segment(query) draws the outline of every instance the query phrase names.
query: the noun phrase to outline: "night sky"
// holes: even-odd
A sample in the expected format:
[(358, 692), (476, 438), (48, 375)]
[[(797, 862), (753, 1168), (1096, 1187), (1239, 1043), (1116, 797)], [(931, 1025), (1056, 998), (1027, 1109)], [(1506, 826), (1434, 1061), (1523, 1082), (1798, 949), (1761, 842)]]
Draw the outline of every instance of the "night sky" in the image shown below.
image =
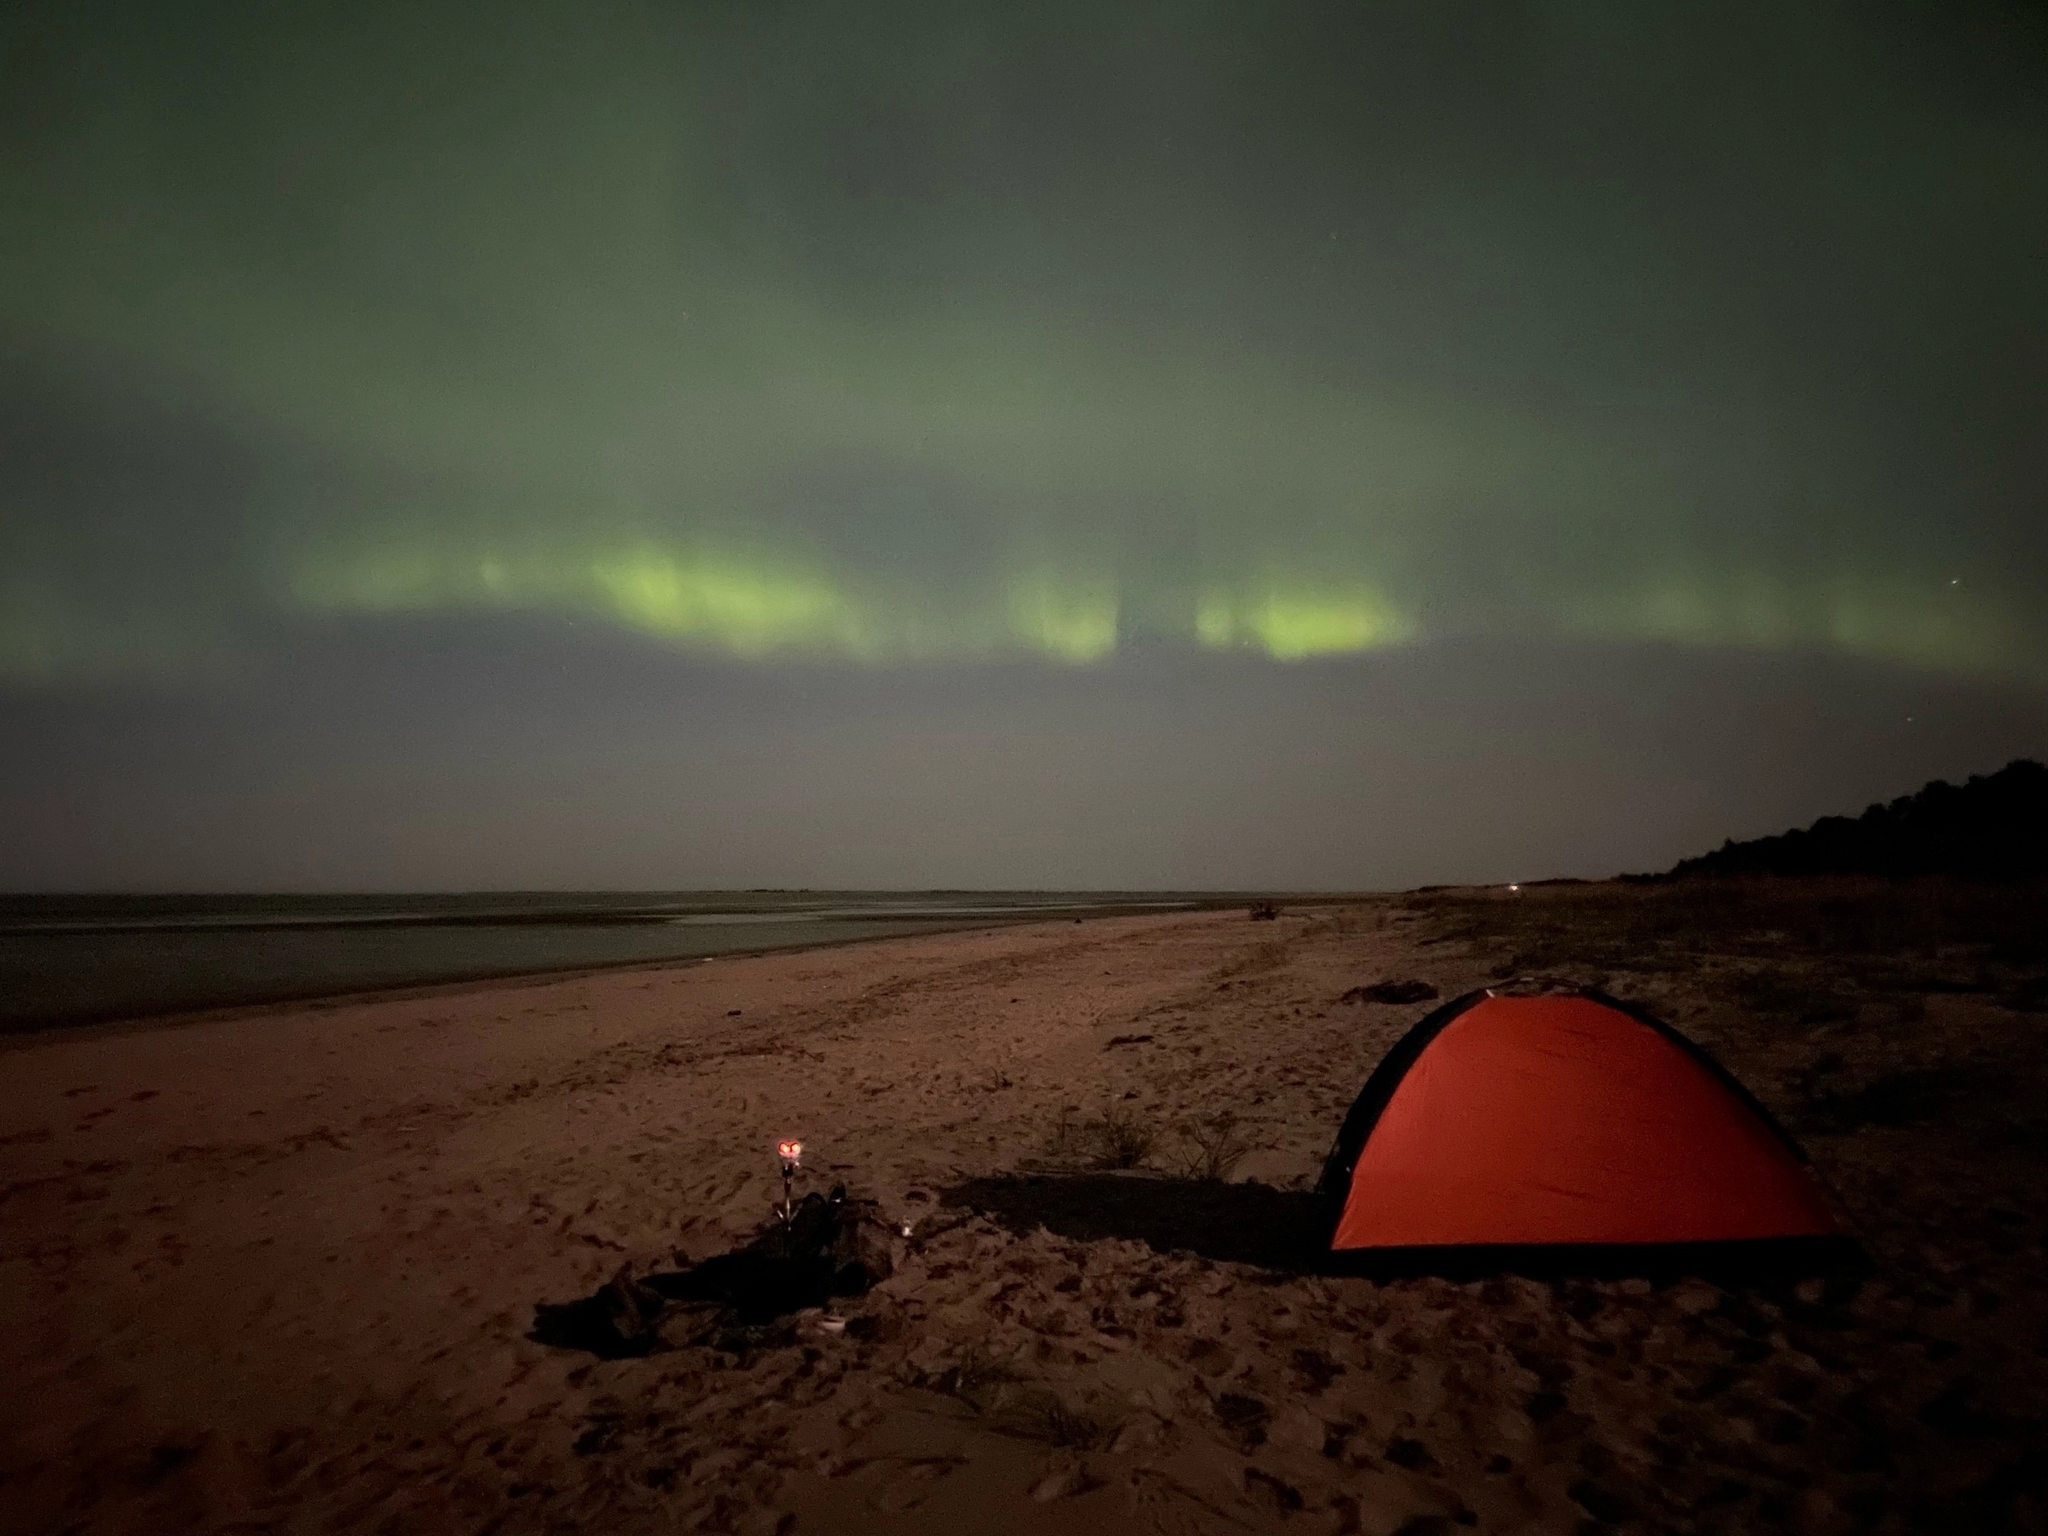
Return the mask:
[(1373, 887), (1630, 870), (2048, 750), (2048, 15), (2016, 0), (1941, 3), (1103, 4), (215, 4), (16, 0), (0, 10), (0, 888), (117, 889), (837, 886)]

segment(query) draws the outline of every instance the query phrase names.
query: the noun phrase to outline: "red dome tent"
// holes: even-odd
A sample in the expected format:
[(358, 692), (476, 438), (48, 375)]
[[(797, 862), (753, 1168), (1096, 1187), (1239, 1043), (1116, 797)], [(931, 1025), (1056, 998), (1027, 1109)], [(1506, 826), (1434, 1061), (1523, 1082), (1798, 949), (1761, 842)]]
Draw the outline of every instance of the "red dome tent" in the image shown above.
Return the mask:
[(1675, 1029), (1594, 991), (1515, 996), (1489, 989), (1451, 1002), (1416, 1025), (1377, 1068), (1347, 1117), (1319, 1188), (1332, 1207), (1329, 1247), (1333, 1255), (1361, 1258), (1462, 1254), (1605, 1254), (1609, 1256), (1846, 1243), (1801, 1150), (1734, 1079)]

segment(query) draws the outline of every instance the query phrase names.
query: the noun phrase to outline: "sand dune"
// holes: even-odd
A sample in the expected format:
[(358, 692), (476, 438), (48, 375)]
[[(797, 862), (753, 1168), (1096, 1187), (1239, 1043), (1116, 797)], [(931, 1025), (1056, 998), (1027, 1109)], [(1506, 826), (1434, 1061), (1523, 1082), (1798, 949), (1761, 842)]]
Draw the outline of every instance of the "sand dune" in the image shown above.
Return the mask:
[[(1730, 1292), (1705, 1282), (1367, 1281), (1295, 1273), (1242, 1237), (1312, 1182), (1343, 1111), (1381, 1053), (1425, 1007), (1338, 1002), (1362, 981), (1414, 975), (1451, 994), (1482, 982), (1504, 957), (1484, 936), (1446, 939), (1442, 917), (1392, 899), (1253, 922), (1231, 913), (1109, 919), (367, 999), (145, 1029), (42, 1038), (7, 1049), (0, 1109), (1, 1525), (10, 1530), (1074, 1532), (2043, 1529), (2041, 1418), (2048, 1396), (2038, 1148), (2022, 1136), (1987, 1149), (1967, 1101), (1921, 1125), (1845, 1124), (1807, 1138), (1880, 1260), (1869, 1279)], [(810, 1188), (841, 1180), (899, 1224), (894, 1273), (872, 1293), (733, 1350), (694, 1347), (611, 1362), (529, 1340), (535, 1304), (586, 1294), (625, 1264), (658, 1270), (723, 1250), (758, 1226), (779, 1190), (772, 1142), (802, 1135)], [(1075, 1187), (1042, 1209), (1001, 1194), (1065, 1147), (1058, 1130), (1110, 1112), (1156, 1130), (1155, 1178), (1193, 1150), (1171, 1127), (1229, 1110), (1252, 1146), (1211, 1223), (1168, 1229), (1187, 1183), (1163, 1179), (1149, 1225)], [(1816, 1034), (1754, 1026), (1703, 970), (1615, 979), (1697, 1035), (1782, 1110)], [(1981, 996), (1937, 996), (1930, 1020), (1841, 1033), (1838, 1055), (1925, 1048), (2032, 1049), (2039, 1023)]]

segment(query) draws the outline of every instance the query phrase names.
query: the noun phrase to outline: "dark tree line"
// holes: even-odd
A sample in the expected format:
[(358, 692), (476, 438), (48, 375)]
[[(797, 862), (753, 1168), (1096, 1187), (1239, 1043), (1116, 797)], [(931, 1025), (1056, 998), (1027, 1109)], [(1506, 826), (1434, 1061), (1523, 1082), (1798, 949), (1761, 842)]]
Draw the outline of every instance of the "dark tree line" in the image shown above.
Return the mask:
[(1903, 876), (1940, 874), (2004, 878), (2048, 875), (2048, 768), (2032, 760), (2016, 760), (1994, 774), (1973, 776), (1960, 786), (1937, 780), (1916, 792), (1884, 804), (1873, 804), (1858, 817), (1826, 816), (1809, 827), (1745, 842), (1728, 841), (1714, 852), (1678, 863), (1670, 876), (1760, 874), (1789, 875), (1857, 874)]

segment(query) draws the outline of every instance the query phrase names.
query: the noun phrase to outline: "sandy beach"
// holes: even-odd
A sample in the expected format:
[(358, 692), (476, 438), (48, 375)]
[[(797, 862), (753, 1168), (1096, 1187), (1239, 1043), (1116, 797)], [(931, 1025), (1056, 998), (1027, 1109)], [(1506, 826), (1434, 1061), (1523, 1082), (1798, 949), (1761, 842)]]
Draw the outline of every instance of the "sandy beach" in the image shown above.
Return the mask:
[[(0, 1528), (22, 1532), (212, 1531), (1329, 1532), (2047, 1530), (2048, 1284), (2043, 1278), (2041, 1015), (1993, 955), (1934, 948), (1912, 976), (1882, 934), (1831, 957), (1791, 937), (1700, 939), (1682, 962), (1622, 921), (1636, 901), (1535, 892), (1585, 944), (1543, 955), (1476, 897), (1391, 898), (1249, 921), (1242, 911), (1111, 918), (382, 996), (12, 1042), (0, 1057)], [(1710, 1048), (1800, 1135), (1872, 1252), (1868, 1277), (1728, 1290), (1708, 1282), (1333, 1279), (1260, 1262), (1256, 1227), (1313, 1183), (1341, 1116), (1383, 1052), (1426, 1008), (1339, 1000), (1383, 977), (1426, 980), (1446, 998), (1541, 960), (1646, 1003)], [(870, 1293), (739, 1350), (697, 1346), (613, 1361), (531, 1340), (536, 1305), (586, 1295), (626, 1264), (659, 1271), (725, 1251), (760, 1227), (779, 1191), (773, 1141), (806, 1142), (806, 1189), (841, 1181), (898, 1226), (891, 1276)], [(1201, 1184), (1195, 1133), (1228, 1112), (1247, 1148), (1225, 1187)], [(1150, 1139), (1133, 1171), (1084, 1167), (1085, 1129), (1109, 1121)]]

